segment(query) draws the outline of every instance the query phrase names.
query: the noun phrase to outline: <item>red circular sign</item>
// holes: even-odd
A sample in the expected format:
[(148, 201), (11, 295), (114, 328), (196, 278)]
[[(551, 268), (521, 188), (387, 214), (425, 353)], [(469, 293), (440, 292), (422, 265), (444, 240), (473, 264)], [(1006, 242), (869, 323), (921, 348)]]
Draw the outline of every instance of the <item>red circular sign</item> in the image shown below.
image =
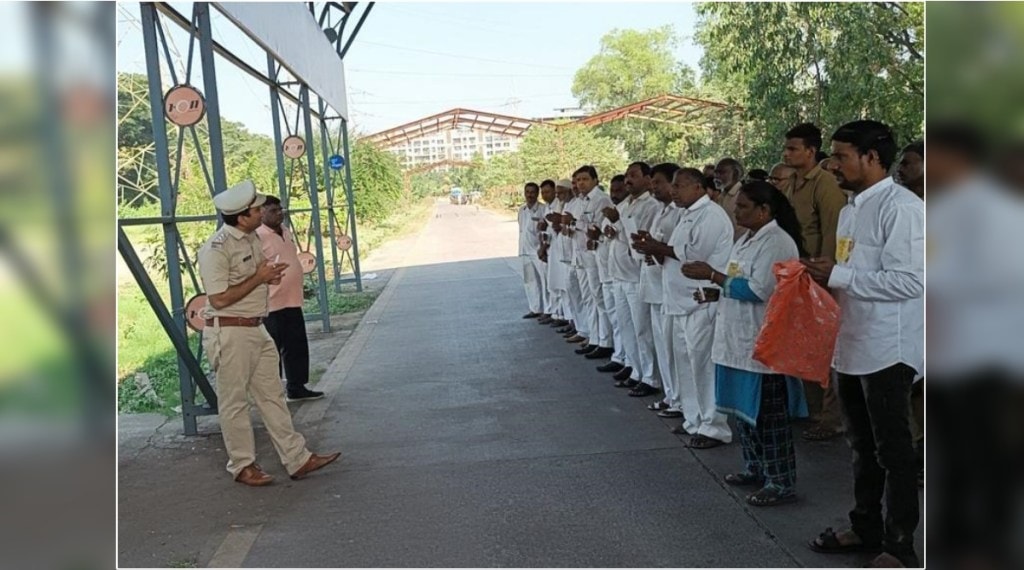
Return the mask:
[(284, 140), (282, 144), (282, 151), (285, 156), (291, 159), (296, 159), (300, 158), (305, 154), (306, 148), (304, 140), (297, 135), (291, 135)]
[(202, 315), (203, 311), (208, 303), (206, 294), (198, 294), (189, 299), (185, 306), (185, 310), (186, 324), (193, 330), (198, 332), (203, 330), (205, 326), (205, 319)]
[(206, 108), (204, 95), (195, 88), (189, 85), (177, 85), (166, 92), (164, 99), (164, 111), (168, 120), (179, 127), (186, 127), (194, 125), (201, 121), (204, 117)]
[(316, 258), (311, 252), (301, 252), (297, 254), (304, 274), (312, 273), (316, 267)]

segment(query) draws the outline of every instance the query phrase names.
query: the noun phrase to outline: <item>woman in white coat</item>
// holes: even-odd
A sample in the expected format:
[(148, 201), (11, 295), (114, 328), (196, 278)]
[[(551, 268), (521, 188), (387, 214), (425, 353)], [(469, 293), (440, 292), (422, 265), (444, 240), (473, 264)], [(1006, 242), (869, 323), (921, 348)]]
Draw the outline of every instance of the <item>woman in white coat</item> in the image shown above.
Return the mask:
[(749, 230), (734, 243), (727, 267), (713, 267), (703, 262), (686, 263), (682, 268), (683, 274), (692, 279), (709, 280), (722, 287), (711, 357), (716, 367), (715, 397), (717, 410), (736, 416), (745, 468), (742, 472), (726, 475), (725, 480), (728, 484), (760, 486), (760, 490), (746, 498), (753, 506), (771, 506), (795, 500), (796, 465), (793, 439), (788, 418), (807, 416), (802, 381), (780, 375), (752, 358), (754, 344), (763, 324), (767, 303), (777, 285), (772, 266), (777, 262), (798, 258), (802, 254), (798, 245), (802, 243), (799, 222), (787, 198), (771, 184), (763, 181), (746, 183), (740, 190), (735, 207), (736, 224)]

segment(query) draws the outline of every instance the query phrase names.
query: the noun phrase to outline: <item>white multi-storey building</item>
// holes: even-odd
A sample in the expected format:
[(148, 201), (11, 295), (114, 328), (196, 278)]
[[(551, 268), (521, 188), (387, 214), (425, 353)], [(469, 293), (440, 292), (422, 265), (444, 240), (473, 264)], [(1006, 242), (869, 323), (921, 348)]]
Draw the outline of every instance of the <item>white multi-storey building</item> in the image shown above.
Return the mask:
[(500, 154), (512, 152), (518, 149), (521, 138), (491, 133), (484, 129), (459, 128), (435, 133), (403, 142), (386, 148), (396, 155), (405, 168), (448, 161), (469, 162), (478, 153), (485, 159)]

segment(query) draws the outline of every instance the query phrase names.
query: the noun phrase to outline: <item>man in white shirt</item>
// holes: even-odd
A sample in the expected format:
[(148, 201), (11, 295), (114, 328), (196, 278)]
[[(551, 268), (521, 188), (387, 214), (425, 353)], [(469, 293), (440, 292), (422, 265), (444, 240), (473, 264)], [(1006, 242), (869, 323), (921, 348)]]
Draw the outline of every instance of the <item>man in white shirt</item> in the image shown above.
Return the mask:
[[(629, 197), (614, 208), (609, 208), (604, 211), (603, 233), (610, 239), (610, 271), (612, 279), (612, 295), (621, 332), (620, 337), (625, 358), (622, 365), (614, 366), (614, 362), (597, 369), (602, 372), (615, 372), (618, 386), (633, 388), (639, 385), (644, 367), (644, 357), (648, 358), (648, 366), (653, 366), (654, 352), (648, 307), (640, 301), (640, 274), (643, 257), (632, 249), (630, 235), (636, 234), (639, 230), (649, 231), (660, 205), (649, 192), (651, 167), (643, 162), (634, 162), (626, 169), (625, 182)], [(638, 339), (637, 322), (642, 322), (643, 343), (648, 350), (643, 357), (640, 351), (641, 343)]]
[(812, 277), (835, 291), (842, 313), (834, 360), (838, 376), (837, 389), (848, 441), (853, 451), (855, 508), (850, 512), (851, 529), (834, 534), (830, 529), (810, 543), (819, 552), (845, 552), (854, 546), (883, 552), (873, 564), (920, 567), (914, 547), (914, 533), (919, 521), (917, 469), (909, 422), (911, 385), (916, 375), (924, 373), (924, 215), (923, 202), (909, 190), (895, 183), (887, 174), (899, 149), (889, 127), (876, 121), (860, 120), (841, 126), (832, 137), (832, 170), (841, 187), (854, 193), (852, 200), (840, 213), (835, 260), (828, 256), (803, 261)]
[[(556, 200), (555, 184), (553, 180), (547, 179), (540, 184), (540, 191), (543, 202), (539, 208), (537, 214), (538, 220), (536, 224), (540, 246), (537, 252), (544, 299), (543, 316), (538, 320), (538, 324), (555, 326), (555, 322), (560, 320), (555, 317), (556, 305), (555, 295), (550, 285), (548, 276), (549, 272), (547, 253), (550, 243), (551, 234), (546, 217)], [(567, 323), (561, 322), (559, 326), (563, 326)]]
[[(653, 194), (659, 205), (649, 231), (641, 230), (630, 236), (633, 248), (643, 256), (640, 279), (640, 302), (647, 310), (641, 310), (635, 319), (643, 369), (640, 383), (629, 392), (630, 397), (643, 397), (662, 393), (663, 381), (671, 372), (671, 354), (670, 335), (664, 330), (665, 320), (662, 307), (664, 301), (662, 267), (653, 256), (643, 251), (643, 244), (649, 241), (664, 242), (672, 233), (678, 221), (680, 212), (671, 201), (671, 182), (679, 166), (673, 163), (662, 163), (651, 168), (651, 179)], [(650, 410), (663, 411), (670, 402), (663, 401), (649, 405)]]
[(583, 201), (579, 196), (579, 189), (577, 183), (577, 179), (574, 175), (571, 180), (572, 189), (572, 198), (563, 209), (562, 224), (562, 234), (565, 239), (566, 257), (569, 266), (567, 292), (574, 318), (573, 322), (576, 334), (566, 339), (570, 344), (579, 343), (590, 344), (589, 340), (591, 336), (589, 306), (585, 302), (586, 296), (583, 290), (585, 279), (585, 274), (578, 245), (581, 234), (578, 230), (578, 220), (582, 211)]
[(568, 292), (569, 286), (570, 261), (568, 256), (567, 241), (562, 223), (562, 213), (572, 198), (571, 182), (565, 178), (555, 184), (556, 198), (551, 204), (545, 217), (550, 229), (549, 246), (543, 251), (548, 260), (548, 282), (553, 294), (555, 315), (559, 318), (555, 321), (561, 327), (558, 332), (571, 336), (577, 334), (573, 324), (574, 316)]
[[(602, 295), (612, 332), (612, 343), (613, 351), (609, 362), (604, 365), (597, 367), (598, 371), (608, 371), (606, 367), (618, 365), (616, 370), (620, 370), (624, 365), (626, 359), (622, 334), (622, 317), (617, 310), (614, 298), (614, 284), (611, 267), (612, 239), (605, 235), (602, 230), (592, 228), (588, 233), (588, 237), (597, 242), (596, 253)], [(609, 195), (614, 205), (621, 204), (628, 194), (625, 183), (624, 175), (618, 174), (611, 179)], [(588, 359), (597, 359), (604, 358), (604, 352), (595, 349), (584, 355)]]
[(663, 276), (665, 333), (670, 335), (672, 373), (662, 378), (666, 395), (671, 397), (668, 409), (658, 413), (663, 417), (684, 417), (682, 430), (693, 436), (689, 443), (690, 448), (707, 449), (731, 442), (732, 436), (726, 416), (716, 409), (714, 365), (711, 358), (717, 303), (698, 303), (694, 294), (710, 297), (720, 295), (718, 287), (706, 287), (707, 283), (686, 277), (682, 272), (682, 264), (701, 261), (715, 267), (723, 267), (728, 263), (733, 243), (733, 223), (723, 209), (708, 197), (702, 183), (703, 173), (693, 168), (684, 168), (675, 172), (672, 188), (673, 202), (680, 212), (679, 221), (666, 243), (651, 242), (645, 249), (654, 254), (663, 265)]
[(524, 187), (524, 195), (526, 202), (519, 210), (518, 214), (519, 234), (519, 256), (521, 260), (525, 290), (530, 312), (521, 317), (527, 319), (537, 318), (543, 315), (544, 295), (542, 289), (542, 281), (540, 275), (541, 268), (538, 253), (540, 245), (537, 226), (537, 222), (541, 219), (541, 207), (538, 202), (539, 188), (535, 182), (528, 182)]
[(612, 331), (603, 295), (596, 255), (596, 243), (588, 244), (588, 231), (599, 230), (597, 225), (601, 219), (603, 208), (614, 205), (609, 196), (596, 188), (599, 180), (595, 167), (586, 164), (575, 171), (573, 177), (578, 189), (580, 205), (577, 209), (579, 215), (575, 217), (575, 232), (574, 237), (577, 259), (582, 270), (577, 273), (580, 282), (581, 296), (588, 318), (589, 345), (596, 345), (597, 349), (585, 346), (579, 350), (579, 354), (597, 354), (596, 358), (606, 358), (612, 355)]

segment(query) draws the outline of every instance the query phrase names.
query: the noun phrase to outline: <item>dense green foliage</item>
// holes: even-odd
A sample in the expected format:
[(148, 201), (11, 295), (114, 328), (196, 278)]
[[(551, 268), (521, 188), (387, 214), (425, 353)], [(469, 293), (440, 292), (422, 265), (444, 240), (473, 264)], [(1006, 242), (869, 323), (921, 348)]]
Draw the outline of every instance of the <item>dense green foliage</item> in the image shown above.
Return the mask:
[[(673, 50), (678, 44), (677, 34), (670, 25), (646, 31), (628, 29), (611, 31), (601, 39), (599, 52), (575, 73), (572, 91), (582, 107), (590, 112), (600, 112), (627, 105), (668, 93), (692, 94), (694, 90), (694, 71), (674, 59)], [(620, 141), (630, 157), (655, 163), (681, 160), (687, 149), (687, 132), (694, 129), (671, 124), (634, 119), (626, 119), (601, 125), (595, 128), (600, 135)]]
[(923, 4), (886, 2), (828, 3), (765, 2), (761, 3), (698, 3), (699, 22), (695, 40), (704, 48), (702, 80), (709, 90), (735, 94), (735, 101), (746, 108), (745, 118), (749, 123), (746, 156), (749, 163), (765, 166), (777, 160), (785, 131), (797, 122), (810, 121), (821, 127), (826, 137), (843, 122), (869, 117), (892, 125), (901, 143), (919, 137), (923, 127), (924, 57)]

